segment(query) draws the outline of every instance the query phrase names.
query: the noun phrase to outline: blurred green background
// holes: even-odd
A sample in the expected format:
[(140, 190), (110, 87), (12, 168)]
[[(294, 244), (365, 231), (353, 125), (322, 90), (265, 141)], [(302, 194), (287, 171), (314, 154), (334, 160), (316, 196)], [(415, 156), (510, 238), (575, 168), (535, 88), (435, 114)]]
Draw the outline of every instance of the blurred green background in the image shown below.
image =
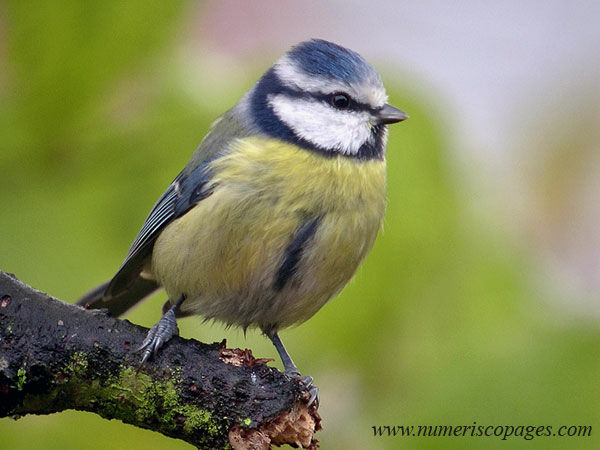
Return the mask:
[[(542, 269), (533, 251), (491, 219), (484, 201), (472, 202), (476, 185), (465, 183), (465, 167), (448, 152), (454, 134), (446, 118), (447, 106), (437, 102), (427, 84), (363, 52), (363, 56), (381, 70), (392, 103), (410, 113), (410, 120), (392, 127), (388, 149), (389, 201), (385, 227), (367, 261), (344, 292), (308, 322), (281, 335), (302, 373), (313, 375), (320, 389), (323, 430), (316, 435), (324, 448), (363, 449), (432, 448), (600, 448), (598, 414), (600, 406), (600, 330), (597, 322), (569, 313), (547, 298), (561, 295), (540, 285)], [(219, 56), (212, 54), (198, 67), (185, 63), (191, 42), (202, 53), (202, 37), (195, 34), (190, 17), (202, 16), (208, 6), (181, 2), (123, 2), (0, 2), (0, 208), (0, 268), (60, 299), (70, 301), (113, 274), (153, 203), (183, 166), (213, 120), (236, 101), (288, 46), (279, 44), (240, 63), (243, 71), (221, 59), (220, 72), (210, 75)], [(185, 449), (190, 445), (86, 413), (71, 411), (49, 416), (0, 420), (0, 449)], [(592, 438), (509, 438), (413, 438), (373, 437), (374, 425), (473, 425), (594, 425)], [(212, 343), (226, 337), (230, 346), (251, 348), (257, 357), (277, 357), (273, 346), (257, 332), (244, 333), (190, 318), (180, 321), (181, 335)], [(158, 320), (164, 297), (161, 293), (130, 313), (129, 320), (149, 327)], [(561, 148), (548, 148), (546, 167), (560, 166)]]

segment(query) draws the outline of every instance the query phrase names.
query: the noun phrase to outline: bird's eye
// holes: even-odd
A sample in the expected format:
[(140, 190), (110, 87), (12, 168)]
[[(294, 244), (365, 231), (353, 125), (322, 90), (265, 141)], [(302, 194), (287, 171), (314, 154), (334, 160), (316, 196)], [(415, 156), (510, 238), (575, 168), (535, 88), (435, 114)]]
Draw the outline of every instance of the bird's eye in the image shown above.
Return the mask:
[(346, 109), (350, 104), (350, 98), (346, 94), (340, 93), (336, 93), (331, 95), (331, 103), (335, 108), (340, 109)]

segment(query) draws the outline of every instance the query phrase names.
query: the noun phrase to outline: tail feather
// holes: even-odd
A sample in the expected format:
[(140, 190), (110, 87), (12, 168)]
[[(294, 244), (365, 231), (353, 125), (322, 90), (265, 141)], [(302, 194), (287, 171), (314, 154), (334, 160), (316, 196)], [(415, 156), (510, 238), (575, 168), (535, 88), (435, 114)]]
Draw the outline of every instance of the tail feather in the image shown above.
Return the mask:
[(89, 291), (76, 301), (77, 304), (87, 309), (99, 309), (106, 308), (111, 316), (117, 317), (123, 314), (139, 302), (161, 287), (155, 281), (137, 277), (133, 283), (126, 289), (117, 294), (110, 297), (106, 297), (106, 290), (109, 285), (110, 280), (94, 288)]
[(105, 307), (107, 306), (102, 305), (105, 290), (111, 281), (109, 280), (92, 289), (85, 293), (82, 297), (78, 299), (75, 303), (87, 309), (96, 309)]

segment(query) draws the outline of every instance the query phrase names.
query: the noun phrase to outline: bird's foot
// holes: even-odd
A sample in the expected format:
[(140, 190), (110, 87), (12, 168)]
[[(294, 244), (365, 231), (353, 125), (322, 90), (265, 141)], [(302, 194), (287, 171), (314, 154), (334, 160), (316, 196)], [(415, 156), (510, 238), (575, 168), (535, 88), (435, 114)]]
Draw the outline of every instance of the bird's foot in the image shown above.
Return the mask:
[(314, 402), (318, 406), (319, 402), (318, 391), (318, 387), (313, 384), (313, 377), (309, 376), (301, 376), (299, 372), (297, 370), (293, 371), (287, 371), (285, 372), (288, 377), (299, 380), (300, 383), (309, 395), (309, 400), (307, 406), (311, 406)]
[(146, 337), (139, 348), (136, 349), (136, 352), (143, 352), (142, 359), (142, 364), (146, 362), (153, 354), (155, 355), (162, 346), (175, 335), (178, 335), (179, 333), (175, 317), (175, 310), (172, 308), (163, 315), (159, 321), (149, 331)]

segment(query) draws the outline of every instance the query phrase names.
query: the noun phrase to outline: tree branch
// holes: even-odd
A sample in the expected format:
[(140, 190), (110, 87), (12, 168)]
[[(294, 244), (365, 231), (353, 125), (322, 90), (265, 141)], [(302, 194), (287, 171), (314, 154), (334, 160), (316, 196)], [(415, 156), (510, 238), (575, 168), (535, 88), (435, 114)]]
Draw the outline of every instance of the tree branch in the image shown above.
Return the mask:
[(290, 380), (277, 370), (266, 365), (267, 360), (254, 358), (249, 350), (227, 349), (224, 342), (210, 345), (177, 337), (172, 338), (150, 362), (140, 366), (140, 355), (134, 351), (144, 339), (148, 329), (108, 316), (104, 310), (89, 310), (57, 300), (26, 285), (13, 276), (0, 271), (0, 417), (18, 417), (28, 414), (48, 414), (69, 409), (84, 410), (183, 440), (201, 448), (223, 448), (228, 444), (235, 449), (268, 449), (272, 445), (291, 444), (306, 448), (317, 448), (317, 442), (312, 436), (320, 427), (316, 408), (306, 406), (307, 395), (296, 380)]

